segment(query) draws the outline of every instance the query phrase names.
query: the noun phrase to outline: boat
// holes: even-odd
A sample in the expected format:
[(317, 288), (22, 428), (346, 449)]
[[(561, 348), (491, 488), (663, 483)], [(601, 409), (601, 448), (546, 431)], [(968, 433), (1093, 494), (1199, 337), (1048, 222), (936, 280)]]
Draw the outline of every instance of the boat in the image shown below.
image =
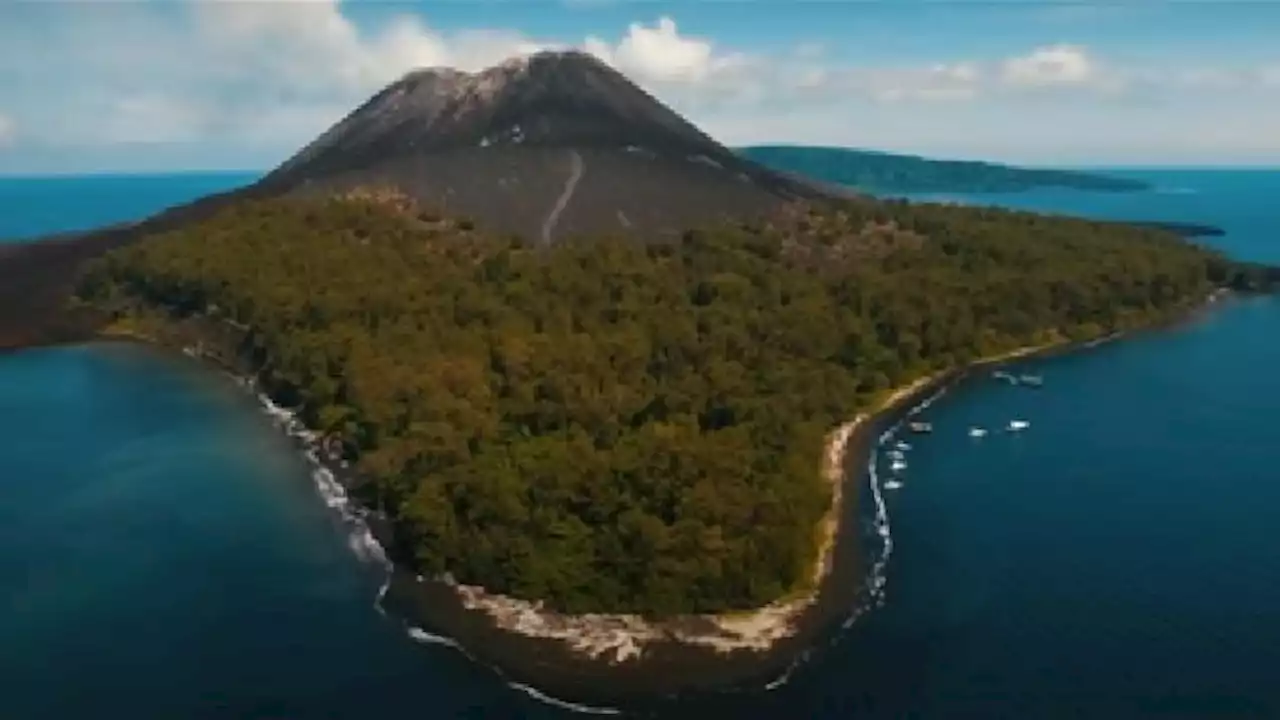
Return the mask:
[(1005, 371), (996, 371), (991, 374), (993, 379), (1004, 381), (1010, 384), (1018, 385), (1018, 378), (1011, 374)]
[(893, 460), (903, 460), (906, 454), (900, 450), (890, 450), (886, 452), (886, 456)]
[(1009, 422), (1008, 431), (1015, 432), (1023, 430), (1029, 427), (1030, 423), (1024, 420), (1014, 420)]
[(912, 449), (912, 446), (908, 443), (904, 441), (899, 441), (895, 444), (895, 448), (900, 451), (908, 451)]
[(987, 430), (980, 427), (975, 426), (970, 428), (968, 433), (970, 437), (978, 438), (983, 437), (987, 435)]
[(890, 480), (884, 483), (885, 489), (890, 490), (896, 490), (902, 487), (903, 483), (899, 481), (895, 480)]
[(898, 472), (907, 468), (906, 462), (899, 460), (894, 460), (889, 468), (894, 472)]
[(1042, 387), (1044, 382), (1043, 377), (1044, 376), (1028, 374), (1024, 374), (1018, 377), (1019, 383), (1035, 387)]
[(933, 429), (932, 423), (917, 421), (915, 422), (911, 422), (908, 426), (911, 431), (915, 433), (931, 433)]

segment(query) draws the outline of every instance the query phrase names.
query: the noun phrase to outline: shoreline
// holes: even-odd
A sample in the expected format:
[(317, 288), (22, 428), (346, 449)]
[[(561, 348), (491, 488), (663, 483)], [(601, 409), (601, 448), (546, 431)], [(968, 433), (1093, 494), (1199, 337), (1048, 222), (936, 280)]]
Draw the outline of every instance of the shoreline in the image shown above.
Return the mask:
[[(379, 563), (389, 574), (377, 593), (374, 609), (401, 622), (406, 634), (416, 641), (450, 647), (495, 672), (507, 685), (540, 701), (581, 712), (616, 714), (618, 705), (692, 693), (756, 692), (781, 687), (818, 652), (835, 643), (854, 621), (883, 600), (884, 573), (892, 547), (884, 502), (876, 482), (876, 451), (903, 423), (977, 370), (1012, 362), (1090, 348), (1133, 334), (1188, 320), (1220, 296), (1216, 293), (1168, 321), (1079, 343), (1064, 339), (1018, 348), (920, 378), (886, 393), (873, 406), (829, 432), (821, 463), (822, 480), (832, 483), (832, 503), (815, 530), (821, 537), (812, 577), (803, 594), (786, 596), (759, 609), (711, 616), (689, 616), (650, 623), (633, 616), (562, 616), (544, 611), (539, 604), (486, 593), (483, 589), (415, 575), (408, 569), (388, 521), (354, 496), (362, 481), (343, 459), (327, 452), (321, 435), (305, 427), (294, 412), (277, 404), (259, 384), (254, 373), (233, 352), (222, 358), (202, 347), (141, 334), (102, 334), (96, 339), (139, 343), (165, 352), (177, 351), (231, 375), (236, 383), (252, 393), (266, 414), (295, 442), (312, 469), (311, 476), (322, 499), (342, 516), (353, 552), (363, 561)], [(883, 545), (877, 557), (863, 551), (863, 542), (871, 537), (858, 522), (859, 486), (844, 487), (867, 478), (877, 507), (872, 529)]]

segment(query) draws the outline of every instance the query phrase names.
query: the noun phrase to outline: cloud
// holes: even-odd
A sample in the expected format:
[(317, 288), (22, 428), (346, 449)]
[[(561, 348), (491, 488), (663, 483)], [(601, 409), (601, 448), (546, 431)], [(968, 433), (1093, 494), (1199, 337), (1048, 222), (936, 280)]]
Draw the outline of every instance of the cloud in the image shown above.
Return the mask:
[[(537, 37), (512, 29), (445, 30), (389, 4), (362, 4), (357, 10), (333, 0), (302, 2), (81, 3), (72, 15), (61, 3), (24, 3), (0, 20), (0, 84), (7, 120), (0, 116), (0, 144), (10, 158), (15, 148), (36, 147), (73, 158), (94, 149), (151, 147), (150, 157), (187, 157), (186, 165), (268, 166), (284, 158), (386, 84), (414, 68), (444, 65), (474, 71), (511, 56), (543, 49), (577, 47), (598, 56), (727, 142), (826, 142), (903, 149), (962, 147), (989, 132), (993, 148), (1010, 135), (1013, 116), (1019, 132), (1034, 133), (1042, 145), (1060, 146), (1067, 131), (1093, 122), (1105, 134), (1106, 119), (1164, 109), (1141, 123), (1173, 123), (1168, 108), (1216, 91), (1214, 113), (1239, 113), (1260, 129), (1271, 110), (1249, 114), (1239, 109), (1260, 91), (1280, 89), (1280, 65), (1230, 69), (1194, 66), (1138, 67), (1116, 64), (1093, 48), (1071, 43), (1035, 45), (1006, 57), (938, 57), (926, 62), (876, 63), (800, 38), (769, 51), (729, 47), (711, 37), (686, 34), (671, 16), (650, 17), (617, 29), (574, 37)], [(1198, 109), (1179, 117), (1179, 122), (1211, 111)], [(945, 121), (927, 107), (946, 107)], [(1239, 137), (1262, 137), (1261, 129)]]
[(1086, 49), (1079, 46), (1061, 44), (1036, 49), (1026, 55), (1007, 59), (1001, 64), (1001, 80), (1012, 87), (1045, 87), (1082, 86), (1097, 82), (1099, 75), (1099, 68)]
[(702, 84), (741, 70), (749, 64), (747, 56), (738, 53), (718, 54), (710, 40), (681, 36), (674, 20), (663, 15), (651, 28), (640, 23), (632, 23), (623, 39), (612, 48), (607, 42), (591, 36), (584, 43), (585, 49), (642, 82)]

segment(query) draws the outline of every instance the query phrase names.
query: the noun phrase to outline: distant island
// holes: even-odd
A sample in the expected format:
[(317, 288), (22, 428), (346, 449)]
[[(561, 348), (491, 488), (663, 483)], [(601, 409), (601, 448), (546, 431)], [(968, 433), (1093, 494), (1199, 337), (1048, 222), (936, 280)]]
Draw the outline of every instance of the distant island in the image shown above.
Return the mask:
[(1193, 238), (1198, 237), (1220, 237), (1225, 235), (1225, 231), (1220, 228), (1206, 224), (1163, 221), (1126, 221), (1125, 224), (1148, 229), (1160, 230), (1173, 233), (1183, 237)]
[(845, 148), (780, 145), (738, 147), (737, 152), (742, 156), (779, 171), (794, 173), (825, 182), (851, 187), (870, 194), (959, 193), (1000, 193), (1019, 192), (1042, 187), (1057, 187), (1106, 192), (1131, 192), (1151, 189), (1148, 184), (1140, 181), (1077, 171), (1023, 168), (978, 161), (935, 160), (917, 156)]
[(595, 58), (574, 52), (537, 54), (472, 74), (433, 69), (406, 74), (255, 185), (189, 204), (137, 224), (0, 253), (0, 268), (23, 281), (0, 293), (0, 340), (131, 338), (193, 354), (231, 371), (304, 424), (308, 458), (323, 463), (353, 495), (398, 568), (389, 594), (406, 615), (515, 677), (575, 697), (621, 684), (656, 692), (774, 677), (810, 645), (858, 588), (849, 523), (857, 497), (845, 466), (881, 417), (978, 363), (1091, 341), (1183, 316), (1221, 286), (1258, 287), (1275, 278), (1161, 229), (992, 209), (851, 197), (733, 154)]

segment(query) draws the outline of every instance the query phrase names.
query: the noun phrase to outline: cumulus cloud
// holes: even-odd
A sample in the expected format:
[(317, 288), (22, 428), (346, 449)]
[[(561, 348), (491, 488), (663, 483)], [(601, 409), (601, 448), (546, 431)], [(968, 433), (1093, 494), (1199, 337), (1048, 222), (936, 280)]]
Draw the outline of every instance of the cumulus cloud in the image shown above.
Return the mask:
[(639, 80), (660, 83), (678, 82), (699, 84), (727, 76), (746, 67), (749, 63), (747, 56), (737, 53), (719, 54), (708, 39), (681, 36), (674, 20), (664, 15), (652, 27), (632, 22), (623, 38), (614, 46), (596, 37), (589, 37), (584, 44), (586, 50)]
[(1026, 55), (1007, 59), (1001, 64), (1000, 75), (1003, 82), (1013, 87), (1034, 88), (1076, 86), (1086, 86), (1098, 83), (1103, 74), (1097, 62), (1083, 46), (1060, 44), (1035, 49)]

